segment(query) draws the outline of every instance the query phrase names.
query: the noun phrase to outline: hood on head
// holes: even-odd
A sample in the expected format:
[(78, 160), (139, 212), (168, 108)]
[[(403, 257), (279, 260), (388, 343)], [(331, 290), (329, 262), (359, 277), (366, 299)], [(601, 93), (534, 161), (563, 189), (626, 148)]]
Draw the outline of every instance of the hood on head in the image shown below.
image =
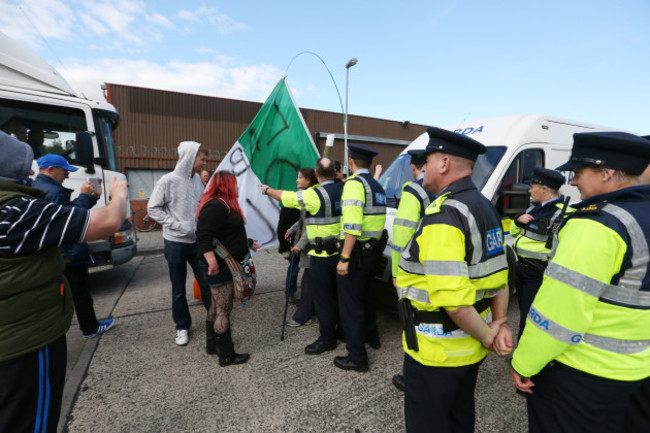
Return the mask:
[(179, 144), (178, 149), (179, 159), (174, 170), (175, 173), (184, 178), (189, 178), (192, 176), (194, 163), (199, 149), (201, 145), (200, 143), (193, 141), (184, 141)]
[(30, 146), (14, 137), (9, 135), (0, 130), (0, 155), (2, 155), (2, 162), (0, 165), (0, 178), (4, 180), (26, 180), (30, 174), (33, 157), (33, 151)]

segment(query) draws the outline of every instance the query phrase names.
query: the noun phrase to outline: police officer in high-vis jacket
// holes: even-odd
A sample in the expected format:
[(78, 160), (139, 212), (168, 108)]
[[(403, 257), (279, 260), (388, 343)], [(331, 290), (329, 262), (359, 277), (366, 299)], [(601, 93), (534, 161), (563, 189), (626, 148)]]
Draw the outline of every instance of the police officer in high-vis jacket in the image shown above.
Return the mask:
[[(394, 285), (401, 256), (404, 249), (412, 237), (420, 220), (424, 215), (425, 210), (435, 198), (435, 194), (425, 189), (422, 185), (424, 174), (423, 167), (426, 161), (426, 156), (420, 150), (409, 150), (408, 153), (411, 158), (410, 166), (415, 180), (405, 183), (403, 187), (401, 196), (393, 224), (393, 234), (391, 246), (390, 245), (393, 283)], [(392, 382), (399, 390), (404, 391), (405, 387), (403, 375), (397, 374), (393, 376)]]
[(344, 185), (342, 197), (342, 228), (341, 237), (343, 244), (337, 267), (337, 276), (340, 319), (346, 339), (347, 356), (338, 356), (333, 360), (336, 367), (346, 370), (367, 371), (369, 367), (365, 344), (366, 340), (374, 348), (380, 348), (380, 342), (372, 300), (372, 295), (367, 284), (385, 247), (387, 238), (384, 228), (386, 213), (386, 200), (385, 191), (369, 172), (369, 167), (373, 157), (379, 153), (366, 146), (358, 144), (349, 144), (350, 154), (348, 163), (353, 172)]
[(305, 218), (306, 232), (309, 241), (310, 271), (310, 282), (313, 286), (314, 294), (315, 313), (319, 321), (319, 338), (313, 343), (306, 346), (305, 352), (313, 356), (336, 348), (335, 326), (337, 319), (337, 294), (336, 268), (339, 258), (339, 240), (341, 229), (340, 221), (341, 217), (341, 200), (342, 188), (334, 182), (335, 176), (334, 160), (326, 157), (320, 159), (316, 162), (315, 173), (319, 184), (305, 190), (300, 190), (296, 192), (276, 190), (261, 184), (262, 193), (282, 202), (283, 206), (304, 209), (308, 212)]
[(396, 278), (398, 268), (402, 253), (407, 244), (410, 240), (420, 220), (424, 215), (424, 211), (431, 203), (435, 198), (435, 194), (425, 189), (422, 185), (424, 177), (423, 167), (426, 162), (426, 156), (421, 151), (415, 150), (409, 150), (408, 153), (411, 157), (411, 161), (410, 165), (415, 180), (405, 183), (402, 188), (402, 193), (394, 220), (393, 225), (393, 235), (392, 242), (390, 247), (391, 251), (392, 277)]
[(547, 265), (552, 245), (554, 228), (556, 229), (566, 213), (574, 210), (565, 205), (564, 196), (560, 194), (559, 189), (565, 182), (564, 176), (557, 171), (541, 167), (535, 167), (529, 181), (532, 204), (525, 212), (515, 217), (510, 228), (510, 233), (515, 239), (513, 247), (517, 256), (516, 271), (516, 284), (520, 314), (519, 337), (523, 331), (528, 311), (542, 281), (543, 273)]
[(403, 329), (406, 429), (410, 432), (474, 432), (474, 392), (479, 366), (491, 349), (502, 355), (509, 354), (512, 346), (512, 333), (505, 323), (508, 298), (507, 284), (508, 272), (501, 220), (495, 208), (478, 190), (471, 178), (473, 167), (478, 155), (486, 152), (485, 146), (467, 136), (431, 126), (427, 129), (430, 139), (423, 153), (427, 155), (423, 186), (439, 197), (428, 207), (400, 261), (396, 282), (400, 300), (398, 305)]
[(650, 381), (650, 186), (639, 184), (639, 176), (650, 163), (650, 143), (639, 136), (620, 132), (575, 133), (570, 161), (557, 168), (575, 172), (571, 184), (579, 189), (582, 201), (575, 206), (577, 210), (566, 218), (559, 230), (557, 248), (546, 269), (543, 282), (529, 312), (526, 327), (511, 362), (511, 375), (514, 386), (521, 391), (531, 393), (527, 399), (530, 432), (649, 432), (649, 397), (638, 392)]

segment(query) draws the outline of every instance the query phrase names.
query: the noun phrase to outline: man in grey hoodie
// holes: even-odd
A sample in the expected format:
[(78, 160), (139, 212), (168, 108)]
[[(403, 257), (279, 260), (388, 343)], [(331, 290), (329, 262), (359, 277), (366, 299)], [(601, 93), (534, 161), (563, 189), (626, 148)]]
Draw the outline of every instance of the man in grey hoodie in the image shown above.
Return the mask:
[[(187, 141), (180, 143), (178, 147), (179, 159), (173, 172), (163, 175), (155, 185), (148, 203), (148, 212), (151, 217), (163, 226), (164, 252), (168, 265), (172, 288), (172, 314), (176, 327), (175, 344), (183, 346), (189, 342), (188, 330), (191, 326), (191, 318), (186, 297), (187, 264), (189, 263), (198, 282), (202, 293), (209, 294), (209, 284), (204, 278), (199, 268), (198, 251), (196, 240), (196, 214), (202, 189), (197, 187), (198, 183), (193, 178), (195, 174), (200, 172), (206, 165), (207, 149), (197, 142)], [(204, 302), (209, 302), (209, 296), (203, 296)]]

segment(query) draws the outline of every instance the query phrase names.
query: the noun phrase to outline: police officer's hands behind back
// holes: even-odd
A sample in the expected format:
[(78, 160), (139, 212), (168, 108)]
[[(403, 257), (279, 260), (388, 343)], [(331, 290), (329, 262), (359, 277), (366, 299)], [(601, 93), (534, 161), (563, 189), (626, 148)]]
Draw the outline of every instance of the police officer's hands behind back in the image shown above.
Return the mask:
[(533, 393), (531, 388), (535, 385), (530, 378), (523, 378), (518, 374), (511, 368), (510, 373), (513, 386), (517, 389), (523, 392), (529, 393)]
[(503, 317), (498, 319), (494, 320), (488, 325), (490, 329), (489, 333), (484, 335), (480, 339), (483, 346), (491, 350), (492, 350), (498, 334), (502, 325), (504, 325), (507, 320), (507, 317)]
[(495, 336), (492, 347), (493, 351), (499, 356), (504, 357), (510, 355), (513, 350), (512, 330), (505, 323), (500, 326), (496, 336)]

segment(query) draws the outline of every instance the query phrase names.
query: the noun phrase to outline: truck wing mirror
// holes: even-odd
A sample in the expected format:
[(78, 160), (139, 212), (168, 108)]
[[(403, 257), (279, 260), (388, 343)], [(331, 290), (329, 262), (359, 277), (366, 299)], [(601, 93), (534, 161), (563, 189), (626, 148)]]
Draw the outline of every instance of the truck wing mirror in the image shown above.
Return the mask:
[(86, 172), (91, 174), (95, 173), (94, 166), (94, 155), (92, 139), (91, 133), (86, 131), (81, 131), (76, 133), (76, 151), (77, 157), (79, 164), (86, 167)]

